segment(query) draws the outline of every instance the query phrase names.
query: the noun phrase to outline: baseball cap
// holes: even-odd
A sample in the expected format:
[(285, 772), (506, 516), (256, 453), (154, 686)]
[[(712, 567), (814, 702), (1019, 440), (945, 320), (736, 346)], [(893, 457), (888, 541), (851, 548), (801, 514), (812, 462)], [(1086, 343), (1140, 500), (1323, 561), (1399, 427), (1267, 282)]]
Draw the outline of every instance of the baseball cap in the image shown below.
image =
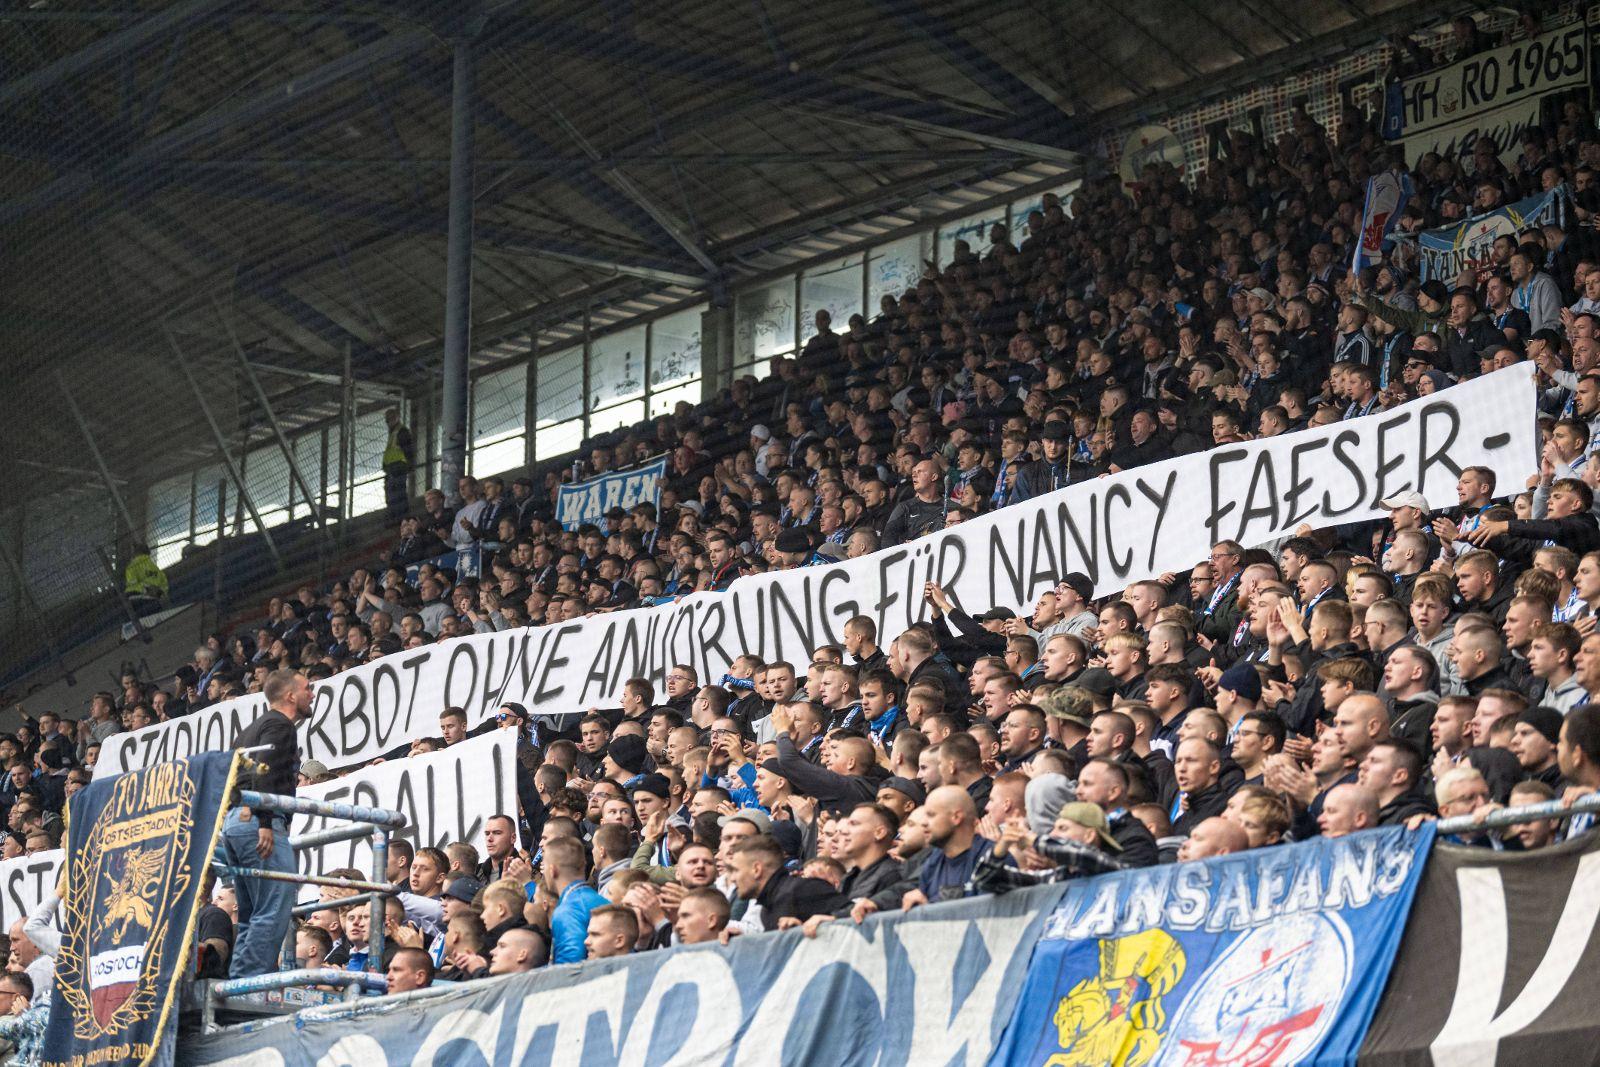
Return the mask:
[(719, 817), (718, 826), (725, 829), (731, 821), (744, 820), (756, 826), (760, 833), (769, 833), (773, 823), (769, 816), (758, 808), (746, 807), (736, 812)]
[(789, 553), (809, 552), (811, 548), (810, 540), (803, 530), (796, 528), (789, 528), (779, 532), (775, 539), (775, 546), (778, 551)]
[(1392, 510), (1404, 507), (1412, 507), (1424, 512), (1428, 511), (1428, 503), (1426, 499), (1421, 493), (1414, 490), (1406, 490), (1380, 500), (1380, 506), (1385, 509)]
[(1115, 678), (1104, 668), (1092, 667), (1083, 671), (1074, 682), (1074, 686), (1088, 691), (1095, 696), (1103, 698), (1112, 696), (1116, 688)]
[(1276, 298), (1272, 293), (1263, 287), (1258, 286), (1248, 291), (1247, 295), (1262, 301), (1265, 306), (1270, 309), (1276, 306)]
[(308, 759), (301, 762), (299, 766), (299, 774), (309, 779), (315, 779), (328, 775), (329, 771), (326, 765), (317, 759)]
[(1066, 422), (1060, 419), (1046, 421), (1041, 432), (1041, 439), (1049, 441), (1061, 441), (1070, 440), (1071, 432)]
[(483, 887), (481, 883), (476, 878), (468, 876), (460, 876), (450, 881), (444, 895), (455, 900), (470, 904)]
[(880, 789), (892, 789), (906, 796), (915, 804), (920, 806), (926, 799), (926, 791), (919, 781), (901, 776), (893, 776), (881, 782)]
[(1251, 664), (1244, 662), (1235, 664), (1224, 671), (1218, 682), (1219, 687), (1226, 689), (1247, 700), (1254, 701), (1261, 699), (1262, 689), (1259, 674)]
[(772, 434), (768, 427), (762, 424), (755, 424), (750, 431), (750, 436), (758, 440), (765, 442), (771, 440)]
[(1073, 723), (1087, 729), (1095, 712), (1093, 696), (1089, 690), (1079, 685), (1067, 685), (1057, 689), (1043, 700), (1041, 709), (1049, 717)]
[(1122, 851), (1122, 847), (1109, 832), (1109, 825), (1104, 812), (1097, 804), (1081, 801), (1075, 801), (1063, 805), (1057, 815), (1058, 819), (1064, 818), (1095, 831), (1101, 843), (1110, 849), (1118, 852)]
[(1016, 612), (1003, 607), (993, 607), (978, 616), (977, 621), (982, 622), (1004, 621), (1016, 618)]
[(670, 795), (670, 782), (665, 776), (658, 773), (648, 773), (641, 776), (633, 786), (631, 792), (635, 793), (644, 792), (658, 797), (662, 799), (668, 799)]

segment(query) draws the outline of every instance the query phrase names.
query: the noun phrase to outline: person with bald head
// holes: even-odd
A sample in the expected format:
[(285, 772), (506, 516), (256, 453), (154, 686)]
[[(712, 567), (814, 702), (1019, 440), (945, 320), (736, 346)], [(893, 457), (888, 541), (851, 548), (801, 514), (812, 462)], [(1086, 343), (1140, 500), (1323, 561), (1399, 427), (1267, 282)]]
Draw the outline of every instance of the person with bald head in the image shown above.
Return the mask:
[(921, 869), (918, 887), (904, 894), (901, 907), (910, 908), (927, 903), (958, 899), (966, 895), (968, 883), (979, 861), (993, 849), (993, 842), (978, 833), (978, 812), (972, 796), (964, 787), (946, 785), (933, 790), (928, 796), (925, 806), (928, 842), (932, 850)]
[(1358, 783), (1346, 783), (1335, 787), (1329, 792), (1317, 821), (1322, 836), (1330, 839), (1377, 826), (1379, 815), (1379, 798), (1374, 790)]
[(1238, 853), (1249, 849), (1249, 840), (1246, 831), (1231, 821), (1219, 815), (1209, 818), (1198, 824), (1179, 848), (1177, 858), (1180, 862)]
[(1347, 765), (1358, 766), (1375, 744), (1389, 737), (1390, 714), (1382, 700), (1372, 693), (1356, 693), (1344, 698), (1335, 714), (1332, 728), (1342, 748)]

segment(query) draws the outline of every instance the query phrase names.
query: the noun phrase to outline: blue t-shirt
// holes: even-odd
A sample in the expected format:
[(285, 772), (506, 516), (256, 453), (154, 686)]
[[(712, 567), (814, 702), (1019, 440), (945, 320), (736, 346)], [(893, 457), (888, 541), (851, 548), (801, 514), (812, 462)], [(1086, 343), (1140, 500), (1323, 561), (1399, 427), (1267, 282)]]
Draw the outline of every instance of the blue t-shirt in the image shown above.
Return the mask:
[(977, 864), (992, 851), (993, 841), (977, 835), (967, 850), (951, 858), (937, 848), (921, 868), (919, 886), (930, 903), (963, 898), (966, 894), (966, 887)]

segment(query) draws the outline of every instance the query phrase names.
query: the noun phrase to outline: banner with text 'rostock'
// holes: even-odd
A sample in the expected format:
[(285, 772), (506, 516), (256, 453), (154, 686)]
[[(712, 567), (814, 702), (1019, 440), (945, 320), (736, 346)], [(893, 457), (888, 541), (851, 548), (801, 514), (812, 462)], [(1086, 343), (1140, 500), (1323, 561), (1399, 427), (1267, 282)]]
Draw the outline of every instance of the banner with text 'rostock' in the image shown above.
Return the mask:
[[(1370, 416), (1180, 457), (1078, 484), (866, 556), (833, 564), (740, 577), (726, 592), (694, 594), (672, 603), (541, 626), (464, 637), (387, 656), (316, 684), (314, 709), (302, 731), (302, 755), (339, 769), (439, 733), (437, 716), (446, 705), (463, 707), (471, 727), (484, 722), (507, 700), (524, 704), (538, 714), (569, 714), (594, 706), (616, 706), (628, 678), (647, 677), (660, 689), (673, 664), (691, 664), (703, 679), (720, 678), (740, 653), (804, 664), (821, 644), (840, 644), (844, 622), (859, 613), (875, 620), (882, 645), (929, 614), (923, 584), (937, 581), (962, 608), (1028, 610), (1037, 596), (1070, 571), (1088, 573), (1101, 597), (1137, 581), (1187, 569), (1205, 558), (1213, 542), (1230, 538), (1250, 547), (1286, 536), (1302, 523), (1324, 526), (1382, 518), (1381, 499), (1415, 489), (1437, 507), (1455, 505), (1457, 476), (1468, 465), (1489, 468), (1502, 486), (1519, 485), (1538, 463), (1532, 366), (1523, 363)], [(257, 695), (221, 703), (175, 720), (106, 739), (95, 773), (100, 776), (225, 746), (265, 707)]]

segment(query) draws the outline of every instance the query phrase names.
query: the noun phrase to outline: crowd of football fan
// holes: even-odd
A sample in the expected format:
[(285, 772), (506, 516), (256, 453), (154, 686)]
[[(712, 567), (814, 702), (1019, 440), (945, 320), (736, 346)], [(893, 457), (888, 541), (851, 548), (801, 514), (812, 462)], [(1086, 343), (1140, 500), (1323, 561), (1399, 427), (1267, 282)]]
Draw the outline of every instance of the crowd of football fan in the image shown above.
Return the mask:
[[(1227, 154), (1191, 184), (1156, 164), (1131, 188), (1113, 178), (1085, 183), (1067, 212), (1052, 196), (1015, 236), (996, 226), (982, 255), (959, 242), (953, 261), (836, 333), (824, 312), (803, 352), (674, 414), (591, 443), (580, 462), (512, 481), (462, 478), (456, 505), (431, 489), (376, 565), (272, 601), (264, 620), (207, 644), (164, 686), (129, 678), (75, 723), (48, 712), (1, 744), (7, 856), (54, 847), (63, 799), (82, 784), (104, 738), (266, 686), (283, 671), (317, 681), (378, 656), (459, 636), (659, 603), (749, 574), (857, 556), (1098, 475), (1225, 443), (1358, 417), (1506, 365), (1531, 361), (1539, 373), (1542, 457), (1525, 484), (1500, 485), (1482, 468), (1460, 473), (1458, 507), (1436, 512), (1415, 492), (1387, 499), (1388, 520), (1312, 530), (1260, 548), (1221, 541), (1197, 567), (1097, 600), (1085, 575), (1063, 574), (1023, 618), (999, 608), (971, 617), (930, 585), (931, 621), (891, 635), (859, 616), (806, 663), (741, 658), (719, 679), (676, 665), (660, 679), (628, 681), (620, 708), (504, 707), (486, 727), (519, 732), (519, 808), (487, 824), (485, 847), (391, 845), (385, 966), (390, 991), (798, 926), (803, 929), (1025, 884), (1582, 795), (1600, 788), (1600, 565), (1600, 261), (1589, 239), (1600, 203), (1600, 140), (1584, 107), (1570, 103), (1550, 127), (1531, 129), (1502, 157), (1480, 139), (1468, 165), (1424, 156), (1400, 228), (1411, 233), (1565, 183), (1572, 197), (1565, 222), (1501, 238), (1487, 268), (1418, 285), (1412, 246), (1402, 239), (1380, 268), (1347, 274), (1368, 174), (1402, 161), (1353, 111), (1330, 134), (1304, 114), (1274, 145), (1235, 132)], [(561, 481), (616, 469), (670, 451), (661, 497), (570, 533), (554, 523), (552, 500)], [(368, 906), (317, 911), (294, 938), (304, 965), (366, 966)], [(1587, 814), (1453, 836), (1492, 849), (1536, 849), (1590, 827)], [(201, 973), (225, 974), (238, 914), (225, 886), (199, 927)], [(49, 971), (19, 922), (6, 983), (20, 1006)], [(469, 732), (460, 709), (442, 709), (439, 734), (410, 752), (458, 744)], [(483, 550), (482, 577), (469, 579), (434, 561), (449, 551)], [(329, 776), (308, 760), (301, 783)]]

